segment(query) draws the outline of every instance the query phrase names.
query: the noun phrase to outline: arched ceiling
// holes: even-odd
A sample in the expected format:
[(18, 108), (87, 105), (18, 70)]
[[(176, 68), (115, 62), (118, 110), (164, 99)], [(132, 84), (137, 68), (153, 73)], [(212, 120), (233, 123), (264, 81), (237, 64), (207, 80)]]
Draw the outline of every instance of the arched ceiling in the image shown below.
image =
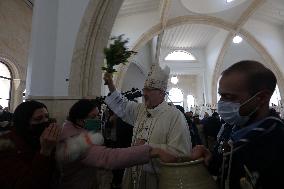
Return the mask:
[(282, 26), (283, 26), (284, 22), (284, 1), (282, 0), (270, 0), (265, 3), (257, 10), (253, 16), (255, 18), (260, 20), (264, 20), (268, 22)]
[[(224, 34), (225, 43), (220, 50), (219, 58), (217, 58), (217, 62), (222, 61), (222, 54), (224, 54), (228, 46), (226, 43), (231, 42), (232, 37), (240, 31), (243, 31), (245, 25), (251, 18), (262, 22), (266, 22), (275, 26), (283, 28), (284, 24), (284, 0), (235, 0), (229, 7), (216, 10), (209, 10), (207, 6), (204, 6), (204, 0), (194, 1), (196, 5), (199, 4), (199, 8), (203, 7), (209, 11), (203, 12), (200, 10), (195, 10), (193, 5), (190, 7), (184, 5), (192, 0), (155, 0), (151, 1), (147, 0), (125, 0), (119, 13), (119, 18), (127, 17), (129, 21), (131, 16), (155, 12), (153, 15), (158, 15), (157, 25), (147, 29), (134, 40), (133, 45), (135, 50), (148, 40), (152, 34), (158, 35), (157, 40), (156, 56), (161, 61), (162, 59), (160, 55), (165, 55), (162, 50), (167, 48), (174, 49), (195, 49), (193, 48), (205, 49), (213, 38), (221, 33)], [(209, 2), (206, 3), (221, 3), (226, 6), (226, 0), (206, 0)], [(131, 9), (134, 10), (133, 14), (125, 13), (127, 5), (131, 4)], [(193, 24), (187, 21), (189, 16), (194, 20)], [(192, 64), (189, 70), (194, 70), (197, 64)], [(212, 24), (205, 22), (212, 20), (218, 23)], [(151, 6), (151, 9), (146, 8), (154, 2), (155, 6)], [(203, 69), (201, 65), (201, 67), (196, 68), (197, 72)], [(182, 69), (181, 65), (179, 69), (182, 72), (187, 69)], [(185, 22), (180, 21), (185, 17)], [(174, 24), (175, 19), (179, 24)], [(174, 71), (178, 74), (178, 69)], [(200, 22), (195, 20), (201, 19)], [(214, 74), (217, 73), (215, 68)], [(219, 22), (220, 27), (217, 27)]]
[(222, 0), (215, 1), (209, 0), (197, 0), (199, 1), (193, 0), (181, 0), (182, 4), (190, 11), (195, 12), (193, 13), (207, 14), (219, 12), (226, 10), (228, 10), (234, 7), (239, 5), (244, 2), (249, 0), (241, 0), (229, 2)]
[(162, 42), (161, 47), (163, 48), (180, 49), (184, 49), (189, 47), (192, 48), (202, 48), (206, 47), (209, 41), (217, 34), (219, 30), (218, 28), (206, 25), (198, 25), (186, 24), (178, 27), (176, 27), (166, 30), (165, 31)]
[[(125, 0), (119, 13), (119, 17), (123, 17), (125, 16), (130, 17), (136, 14), (141, 14), (147, 12), (158, 12), (160, 15), (162, 24), (166, 24), (167, 20), (175, 17), (189, 15), (195, 15), (200, 16), (200, 15), (216, 17), (234, 25), (238, 31), (238, 27), (242, 27), (249, 17), (252, 17), (256, 19), (265, 20), (273, 24), (284, 25), (284, 0), (236, 0), (230, 3), (226, 3), (226, 0), (198, 0), (200, 1), (192, 0)], [(218, 29), (210, 26), (194, 25), (182, 25), (166, 31), (163, 36), (161, 46), (189, 48), (196, 47), (203, 47), (218, 33)], [(219, 4), (224, 7), (214, 11), (209, 9), (210, 6), (217, 9)], [(205, 15), (202, 11), (193, 11), (199, 7), (201, 9), (208, 10)], [(172, 36), (177, 36), (173, 38)], [(200, 13), (193, 13), (198, 12)]]

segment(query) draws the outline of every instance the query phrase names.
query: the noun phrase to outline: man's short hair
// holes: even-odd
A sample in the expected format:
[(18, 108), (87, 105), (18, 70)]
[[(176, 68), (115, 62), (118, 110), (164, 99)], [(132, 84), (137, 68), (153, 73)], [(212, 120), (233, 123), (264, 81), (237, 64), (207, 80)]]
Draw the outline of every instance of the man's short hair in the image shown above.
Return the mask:
[(216, 117), (220, 115), (216, 112), (214, 112), (213, 114), (212, 112), (212, 117)]
[(176, 105), (174, 106), (184, 114), (185, 112), (184, 108), (180, 105)]
[(262, 64), (256, 61), (249, 60), (245, 60), (236, 63), (225, 70), (223, 71), (221, 75), (224, 76), (229, 75), (229, 74), (238, 72), (245, 75), (247, 78), (247, 86), (251, 95), (253, 95), (262, 90), (266, 89), (272, 92), (272, 94), (276, 86), (277, 80), (273, 72)]

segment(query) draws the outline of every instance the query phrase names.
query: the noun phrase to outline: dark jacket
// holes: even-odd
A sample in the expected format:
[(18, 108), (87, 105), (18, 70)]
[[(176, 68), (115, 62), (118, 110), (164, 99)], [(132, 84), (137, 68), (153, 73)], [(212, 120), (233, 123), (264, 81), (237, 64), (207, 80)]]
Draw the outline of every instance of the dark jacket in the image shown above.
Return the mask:
[(0, 122), (6, 121), (10, 121), (8, 122), (12, 121), (13, 114), (9, 112), (5, 111), (4, 110), (1, 114), (0, 112)]
[(194, 146), (202, 144), (201, 139), (199, 135), (198, 129), (194, 122), (185, 114), (184, 115), (185, 117), (187, 122), (191, 137), (192, 147), (194, 147)]
[(39, 152), (35, 152), (26, 144), (22, 138), (17, 135), (14, 131), (7, 131), (0, 134), (0, 189), (15, 189), (19, 188), (22, 189), (34, 189), (38, 188), (45, 189), (49, 188), (51, 181), (52, 174), (54, 170), (55, 161), (50, 158), (40, 155)]
[(221, 121), (220, 119), (213, 116), (210, 117), (205, 120), (207, 121), (204, 121), (204, 133), (207, 138), (209, 136), (215, 139), (217, 138), (217, 135), (222, 125)]
[[(230, 139), (231, 149), (229, 151), (225, 146), (214, 149), (224, 149), (226, 153), (223, 160), (225, 163), (223, 167), (224, 175), (224, 181), (227, 176), (229, 180), (230, 189), (241, 189), (241, 183), (245, 181), (251, 184), (256, 189), (284, 188), (284, 174), (282, 173), (284, 169), (284, 125), (281, 120), (270, 117), (264, 120), (252, 125), (247, 126), (248, 130), (237, 131), (231, 134)], [(219, 162), (219, 170), (222, 170), (221, 162)], [(220, 153), (214, 153), (216, 154), (220, 156)]]

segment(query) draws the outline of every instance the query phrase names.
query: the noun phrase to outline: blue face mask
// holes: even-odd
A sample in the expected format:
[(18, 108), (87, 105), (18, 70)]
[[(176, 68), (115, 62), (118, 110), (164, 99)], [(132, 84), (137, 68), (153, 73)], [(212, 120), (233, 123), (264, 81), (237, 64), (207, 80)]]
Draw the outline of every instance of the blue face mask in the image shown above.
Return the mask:
[(249, 115), (245, 116), (241, 116), (239, 113), (240, 107), (244, 105), (254, 98), (258, 93), (252, 97), (243, 103), (243, 104), (226, 101), (219, 100), (217, 110), (222, 119), (227, 123), (231, 125), (234, 125), (241, 126), (247, 123), (251, 115), (253, 115), (258, 109), (258, 107), (255, 108)]
[(240, 105), (241, 107), (240, 103), (229, 102), (223, 101), (219, 100), (221, 101), (218, 101), (218, 105), (217, 110), (222, 119), (227, 123), (231, 125), (236, 125), (240, 126), (245, 124), (249, 119), (249, 116), (241, 116), (239, 113)]
[(84, 122), (84, 128), (90, 131), (98, 132), (101, 128), (101, 121), (97, 119), (86, 119)]

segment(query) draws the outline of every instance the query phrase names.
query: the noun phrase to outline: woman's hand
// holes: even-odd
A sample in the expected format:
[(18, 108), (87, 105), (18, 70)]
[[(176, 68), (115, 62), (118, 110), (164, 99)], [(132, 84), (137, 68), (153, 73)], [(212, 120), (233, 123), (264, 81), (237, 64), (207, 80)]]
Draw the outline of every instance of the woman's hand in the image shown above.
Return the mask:
[(153, 158), (159, 158), (162, 162), (169, 163), (173, 163), (177, 161), (177, 156), (170, 152), (159, 148), (152, 148), (152, 150), (150, 152), (150, 156)]
[(208, 165), (212, 155), (210, 151), (203, 145), (196, 145), (192, 150), (191, 159), (194, 160), (201, 158), (204, 158), (204, 161), (206, 165)]
[(134, 144), (134, 146), (138, 146), (143, 145), (147, 142), (145, 139), (137, 139)]
[(61, 127), (59, 126), (55, 123), (51, 123), (43, 132), (40, 138), (40, 142), (41, 146), (40, 154), (44, 155), (45, 156), (50, 156), (52, 152), (55, 148), (60, 134), (61, 132)]

